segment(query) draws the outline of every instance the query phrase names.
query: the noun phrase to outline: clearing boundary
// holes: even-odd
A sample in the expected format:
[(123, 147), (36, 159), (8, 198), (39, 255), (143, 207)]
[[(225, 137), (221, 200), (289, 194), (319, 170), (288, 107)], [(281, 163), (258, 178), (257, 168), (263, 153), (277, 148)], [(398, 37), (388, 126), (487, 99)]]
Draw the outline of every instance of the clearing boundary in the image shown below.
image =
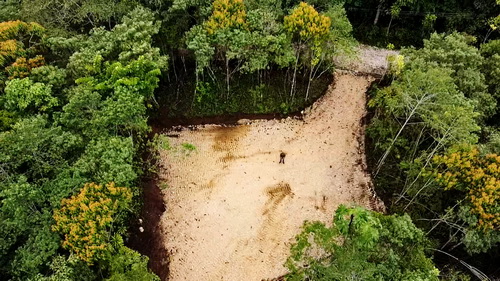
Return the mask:
[[(366, 167), (363, 120), (366, 114), (366, 92), (376, 78), (371, 76), (359, 75), (338, 71), (333, 84), (324, 96), (305, 111), (303, 120), (293, 119), (247, 121), (251, 124), (235, 126), (201, 125), (177, 133), (169, 138), (172, 149), (161, 152), (161, 169), (159, 182), (164, 198), (166, 209), (161, 218), (160, 231), (169, 254), (169, 269), (168, 280), (259, 280), (272, 278), (285, 274), (286, 270), (283, 265), (289, 253), (289, 246), (299, 232), (304, 220), (318, 220), (330, 224), (334, 210), (341, 204), (355, 204), (381, 210), (384, 208), (373, 192), (371, 180)], [(278, 164), (281, 149), (287, 153), (285, 164)]]

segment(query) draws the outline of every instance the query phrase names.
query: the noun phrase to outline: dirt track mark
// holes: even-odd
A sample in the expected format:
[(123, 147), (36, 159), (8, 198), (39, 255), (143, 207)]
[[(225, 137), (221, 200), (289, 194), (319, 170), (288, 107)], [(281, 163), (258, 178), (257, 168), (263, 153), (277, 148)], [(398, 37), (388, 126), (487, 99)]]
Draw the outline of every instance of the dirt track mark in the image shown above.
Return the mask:
[(288, 196), (292, 198), (294, 197), (294, 192), (293, 194), (289, 184), (284, 182), (281, 182), (277, 184), (266, 188), (265, 193), (267, 194), (268, 198), (267, 202), (265, 203), (265, 207), (263, 213), (262, 211), (262, 215), (266, 215), (276, 209), (277, 206)]

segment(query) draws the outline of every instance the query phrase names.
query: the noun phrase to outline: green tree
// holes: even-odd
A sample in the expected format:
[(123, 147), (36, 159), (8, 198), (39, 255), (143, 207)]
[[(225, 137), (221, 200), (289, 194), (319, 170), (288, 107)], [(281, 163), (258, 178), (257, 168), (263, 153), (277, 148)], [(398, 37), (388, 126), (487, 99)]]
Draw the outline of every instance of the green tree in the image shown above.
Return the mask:
[(95, 280), (98, 278), (96, 276), (84, 262), (78, 259), (75, 255), (71, 255), (67, 258), (63, 256), (54, 256), (50, 264), (50, 276), (44, 276), (39, 274), (29, 281), (86, 281)]
[(489, 88), (489, 93), (498, 100), (500, 99), (500, 40), (493, 40), (489, 42), (481, 45), (480, 50), (481, 54), (484, 58), (483, 64), (481, 68), (482, 72), (485, 76), (485, 82)]
[(14, 177), (12, 176), (6, 180), (5, 176), (0, 183), (0, 197), (2, 201), (0, 208), (0, 234), (2, 238), (0, 241), (0, 275), (5, 276), (14, 276), (19, 279), (36, 274), (56, 252), (59, 247), (59, 238), (50, 231), (50, 227), (51, 219), (49, 213), (42, 209), (45, 207), (46, 193), (35, 184), (28, 182), (26, 177), (22, 176)]
[(57, 126), (51, 125), (47, 119), (41, 116), (36, 116), (29, 118), (23, 119), (16, 123), (10, 131), (0, 133), (0, 234), (3, 238), (0, 242), (0, 271), (3, 276), (14, 276), (21, 280), (36, 274), (46, 265), (48, 260), (54, 255), (59, 247), (59, 238), (50, 231), (52, 204), (53, 200), (60, 201), (61, 197), (67, 196), (71, 192), (73, 183), (79, 181), (77, 176), (67, 172), (70, 166), (78, 156), (78, 151), (83, 147), (81, 138), (77, 135), (72, 134)]
[(125, 17), (123, 23), (116, 26), (113, 30), (95, 29), (82, 48), (71, 56), (68, 65), (68, 74), (76, 79), (77, 85), (69, 90), (69, 101), (63, 108), (63, 113), (59, 116), (61, 122), (73, 130), (83, 132), (87, 137), (96, 138), (105, 134), (115, 135), (119, 134), (129, 136), (137, 133), (141, 134), (146, 132), (148, 128), (146, 121), (146, 108), (152, 106), (154, 89), (158, 86), (161, 70), (166, 68), (166, 57), (159, 54), (159, 49), (152, 47), (152, 36), (158, 32), (158, 27), (151, 12), (142, 8), (138, 8)]
[(108, 1), (88, 0), (80, 0), (72, 1), (64, 0), (60, 1), (36, 0), (22, 0), (19, 7), (22, 17), (30, 21), (35, 21), (41, 23), (45, 26), (50, 27), (50, 31), (53, 33), (65, 34), (72, 31), (85, 31), (84, 27), (90, 28), (99, 26), (105, 24), (109, 25), (118, 21), (127, 13), (133, 9), (136, 5), (135, 1), (117, 0)]
[(7, 0), (5, 1), (1, 1), (0, 4), (0, 22), (10, 21), (18, 19), (20, 18), (19, 11), (20, 5), (19, 1), (15, 0)]
[(285, 276), (285, 280), (438, 280), (439, 272), (426, 254), (426, 249), (429, 244), (423, 232), (414, 225), (408, 215), (392, 215), (388, 216), (357, 207), (352, 209), (342, 205), (336, 211), (331, 228), (320, 222), (306, 222), (303, 227), (303, 231), (296, 237), (296, 241), (291, 247), (291, 255), (285, 263), (290, 272)]
[(28, 177), (29, 181), (41, 180), (49, 177), (60, 171), (60, 169), (68, 166), (75, 158), (75, 152), (82, 146), (81, 139), (78, 135), (72, 134), (57, 126), (52, 126), (47, 119), (42, 116), (36, 116), (27, 119), (23, 119), (12, 127), (11, 131), (0, 133), (0, 159), (2, 170), (0, 174), (0, 179), (4, 180), (13, 175), (22, 174)]
[(69, 74), (76, 79), (91, 76), (102, 71), (102, 62), (119, 62), (123, 65), (127, 65), (140, 57), (156, 63), (159, 69), (165, 70), (167, 63), (167, 57), (160, 55), (160, 50), (152, 45), (153, 36), (159, 32), (159, 22), (155, 22), (154, 15), (151, 11), (144, 8), (138, 7), (123, 17), (123, 23), (116, 25), (110, 32), (102, 27), (93, 29), (87, 39), (82, 42), (74, 43), (61, 39), (52, 41), (52, 47), (56, 49), (63, 48), (67, 45), (77, 47), (76, 51), (70, 58), (67, 67)]
[(471, 45), (476, 39), (456, 33), (448, 35), (433, 33), (429, 40), (424, 40), (424, 48), (417, 50), (408, 49), (403, 53), (409, 58), (408, 63), (411, 68), (411, 64), (436, 66), (448, 68), (452, 71), (450, 75), (453, 78), (458, 90), (475, 103), (476, 110), (481, 113), (483, 118), (487, 118), (493, 115), (496, 110), (496, 101), (493, 97), (487, 90), (487, 86), (484, 75), (481, 70), (484, 60), (478, 49)]
[(109, 281), (158, 281), (161, 279), (149, 271), (147, 266), (148, 258), (140, 255), (140, 254), (124, 246), (123, 245), (113, 257), (110, 262), (110, 277), (104, 280)]
[(4, 105), (7, 110), (14, 111), (24, 115), (28, 113), (46, 112), (58, 104), (58, 99), (52, 95), (52, 86), (37, 82), (36, 84), (29, 78), (25, 78), (23, 79), (15, 79), (8, 82), (5, 88)]
[(82, 155), (75, 163), (74, 168), (81, 174), (91, 178), (98, 183), (103, 184), (109, 182), (113, 182), (120, 186), (134, 186), (138, 177), (136, 169), (133, 165), (136, 151), (131, 137), (108, 137), (93, 140), (88, 144), (85, 151)]
[(375, 122), (369, 130), (371, 137), (375, 138), (377, 147), (386, 151), (377, 162), (376, 173), (378, 173), (387, 158), (394, 148), (397, 160), (405, 154), (415, 156), (422, 147), (420, 145), (430, 137), (434, 140), (429, 150), (435, 152), (449, 144), (457, 142), (476, 143), (478, 138), (476, 132), (480, 129), (475, 120), (478, 114), (474, 112), (474, 106), (457, 90), (453, 80), (450, 75), (452, 71), (438, 67), (425, 70), (419, 67), (409, 68), (402, 73), (400, 78), (394, 81), (392, 85), (377, 92), (375, 96), (368, 104), (372, 107), (380, 108), (376, 120), (384, 120), (384, 116), (391, 116), (389, 120)]

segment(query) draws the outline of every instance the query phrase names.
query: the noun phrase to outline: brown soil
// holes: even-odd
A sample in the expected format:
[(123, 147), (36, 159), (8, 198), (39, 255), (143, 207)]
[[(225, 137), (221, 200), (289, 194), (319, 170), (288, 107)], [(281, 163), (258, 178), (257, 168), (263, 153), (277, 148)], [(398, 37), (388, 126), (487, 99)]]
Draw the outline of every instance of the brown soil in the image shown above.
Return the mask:
[[(159, 276), (168, 276), (169, 271), (168, 256), (164, 243), (164, 236), (161, 232), (161, 217), (165, 210), (164, 201), (160, 189), (158, 188), (156, 179), (144, 179), (141, 185), (143, 193), (142, 195), (144, 204), (140, 217), (142, 224), (136, 219), (131, 225), (130, 237), (127, 242), (128, 246), (149, 258), (149, 267), (153, 272)], [(139, 231), (139, 227), (143, 228), (144, 232)]]
[[(283, 265), (289, 253), (289, 248), (305, 220), (317, 220), (327, 223), (331, 223), (333, 213), (339, 204), (354, 204), (379, 209), (383, 207), (374, 195), (370, 178), (366, 171), (366, 162), (364, 154), (364, 125), (361, 121), (365, 115), (366, 91), (374, 79), (369, 76), (357, 76), (339, 72), (336, 76), (335, 86), (330, 87), (325, 96), (305, 112), (304, 120), (293, 119), (252, 121), (248, 125), (233, 126), (203, 125), (176, 133), (170, 140), (173, 149), (161, 153), (162, 170), (159, 181), (166, 207), (157, 233), (163, 233), (164, 246), (169, 256), (169, 271), (157, 271), (162, 279), (181, 280), (259, 280), (277, 277), (287, 273)], [(281, 150), (286, 153), (285, 164), (278, 164)], [(193, 151), (184, 148), (187, 142), (197, 148)]]

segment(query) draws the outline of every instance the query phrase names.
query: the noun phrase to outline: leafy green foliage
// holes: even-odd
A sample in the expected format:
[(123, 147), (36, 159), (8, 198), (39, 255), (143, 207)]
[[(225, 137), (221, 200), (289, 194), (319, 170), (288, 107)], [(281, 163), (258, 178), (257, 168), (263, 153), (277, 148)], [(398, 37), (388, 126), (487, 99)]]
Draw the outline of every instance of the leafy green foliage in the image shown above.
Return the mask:
[(49, 65), (45, 65), (39, 67), (33, 68), (30, 73), (29, 78), (31, 80), (38, 83), (42, 83), (46, 85), (52, 85), (53, 92), (62, 90), (62, 87), (67, 83), (66, 78), (67, 77), (66, 70), (61, 68)]
[(457, 88), (460, 91), (467, 97), (474, 101), (477, 111), (481, 113), (483, 117), (490, 117), (496, 112), (496, 101), (489, 92), (488, 94), (484, 75), (480, 72), (484, 60), (478, 49), (470, 45), (474, 40), (474, 38), (468, 37), (455, 33), (448, 35), (440, 35), (433, 33), (429, 40), (424, 40), (424, 48), (417, 51), (413, 50), (409, 50), (405, 53), (409, 58), (410, 69), (414, 65), (421, 65), (418, 67), (437, 66), (447, 68), (451, 70), (450, 77), (452, 77)]
[(89, 26), (94, 27), (103, 24), (108, 24), (111, 22), (115, 22), (132, 9), (134, 8), (135, 3), (131, 1), (127, 1), (115, 0), (111, 1), (85, 0), (70, 1), (66, 0), (56, 2), (45, 0), (25, 0), (19, 1), (20, 5), (19, 9), (23, 17), (50, 27), (54, 33), (66, 33), (76, 26)]
[[(44, 200), (45, 192), (34, 184), (28, 183), (26, 177), (21, 177), (15, 179), (3, 180), (0, 186), (0, 196), (2, 203), (0, 206), (0, 234), (3, 238), (0, 242), (0, 271), (3, 276), (7, 272), (15, 276), (22, 276), (35, 274), (40, 267), (44, 266), (46, 261), (56, 252), (59, 247), (59, 238), (50, 231), (50, 213), (31, 210), (34, 208), (43, 206)], [(15, 253), (11, 250), (16, 249)]]
[(40, 82), (35, 83), (29, 78), (25, 78), (23, 79), (15, 79), (8, 82), (5, 88), (4, 104), (6, 109), (11, 111), (15, 111), (19, 113), (28, 113), (45, 112), (58, 104), (58, 100), (52, 94), (51, 85), (46, 85)]
[(51, 274), (46, 277), (40, 274), (39, 274), (29, 281), (82, 281), (95, 280), (96, 278), (95, 274), (87, 267), (85, 263), (77, 258), (73, 255), (70, 255), (70, 257), (66, 258), (62, 256), (55, 256), (50, 263), (50, 268)]
[(61, 127), (51, 126), (45, 117), (38, 116), (22, 120), (13, 126), (11, 131), (0, 133), (0, 159), (2, 171), (0, 175), (0, 230), (3, 238), (0, 244), (1, 253), (0, 268), (2, 272), (6, 271), (18, 277), (35, 274), (59, 248), (59, 238), (50, 230), (52, 206), (51, 200), (60, 200), (61, 196), (67, 196), (71, 189), (71, 178), (66, 178), (65, 182), (70, 184), (70, 188), (58, 180), (50, 182), (66, 170), (75, 158), (75, 154), (82, 145), (80, 137), (65, 131)]
[(0, 2), (0, 22), (4, 22), (6, 21), (19, 19), (19, 1), (15, 0), (6, 0)]
[(67, 132), (60, 127), (51, 126), (46, 118), (40, 116), (36, 116), (28, 119), (24, 119), (14, 125), (11, 131), (0, 133), (0, 161), (2, 164), (3, 173), (0, 175), (2, 179), (6, 179), (10, 176), (20, 174), (27, 176), (31, 180), (39, 180), (48, 177), (68, 165), (71, 161), (73, 153), (81, 146), (81, 138), (74, 134)]
[(457, 33), (446, 35), (432, 34), (429, 40), (424, 40), (424, 47), (420, 49), (406, 49), (402, 51), (404, 60), (390, 72), (389, 79), (390, 85), (382, 89), (376, 89), (369, 105), (375, 109), (375, 116), (367, 130), (368, 136), (372, 139), (374, 149), (372, 153), (377, 190), (390, 198), (388, 205), (392, 212), (408, 212), (414, 220), (445, 248), (458, 249), (462, 254), (467, 251), (471, 255), (495, 249), (499, 238), (495, 220), (498, 216), (496, 204), (495, 182), (498, 177), (495, 173), (495, 158), (478, 154), (478, 150), (456, 150), (455, 146), (468, 147), (488, 138), (490, 142), (480, 145), (484, 151), (497, 152), (496, 128), (484, 125), (494, 120), (497, 109), (495, 76), (496, 43), (484, 44), (481, 51), (472, 45), (476, 39)]
[(500, 40), (494, 40), (482, 45), (480, 49), (481, 55), (485, 58), (482, 67), (482, 71), (485, 76), (485, 82), (489, 87), (489, 92), (498, 100), (500, 97)]
[[(96, 29), (89, 38), (82, 49), (71, 57), (68, 66), (69, 71), (73, 77), (77, 78), (77, 86), (71, 89), (68, 103), (63, 108), (63, 113), (60, 117), (61, 122), (76, 131), (82, 131), (86, 136), (94, 138), (107, 133), (112, 135), (119, 134), (130, 136), (135, 132), (143, 133), (148, 130), (146, 119), (146, 106), (151, 106), (150, 102), (155, 88), (158, 86), (158, 77), (165, 66), (166, 57), (159, 55), (159, 49), (151, 47), (151, 36), (159, 30), (154, 22), (152, 14), (144, 9), (136, 9), (129, 16), (124, 18), (124, 23), (116, 26), (111, 32), (103, 29)], [(129, 33), (134, 29), (136, 33)]]
[[(165, 68), (166, 57), (160, 56), (158, 48), (152, 48), (152, 37), (158, 30), (151, 12), (144, 9), (136, 9), (111, 31), (97, 29), (87, 38), (79, 36), (69, 39), (53, 38), (47, 42), (63, 61), (68, 52), (72, 52), (67, 68), (61, 68), (50, 64), (31, 68), (28, 60), (20, 59), (8, 69), (17, 77), (28, 77), (11, 79), (5, 88), (5, 95), (0, 96), (2, 128), (6, 132), (0, 132), (0, 235), (5, 238), (0, 241), (0, 275), (17, 280), (94, 280), (114, 275), (134, 278), (140, 276), (151, 279), (155, 276), (147, 271), (143, 258), (131, 250), (126, 251), (127, 255), (133, 253), (134, 258), (123, 262), (122, 267), (111, 272), (109, 259), (123, 247), (120, 236), (126, 231), (126, 217), (133, 203), (132, 196), (138, 194), (137, 189), (131, 189), (137, 182), (139, 173), (138, 152), (142, 138), (149, 129), (146, 122), (146, 108), (151, 105), (154, 90), (158, 85), (160, 70)], [(124, 188), (107, 187), (103, 194), (78, 199), (79, 194), (66, 200), (88, 181), (103, 184), (114, 182)], [(69, 248), (80, 259), (94, 266), (86, 265), (72, 259), (54, 258), (61, 250), (61, 245)], [(63, 245), (60, 236), (51, 230), (51, 226), (65, 234)], [(127, 191), (115, 194), (114, 189)], [(121, 194), (123, 199), (113, 198)], [(89, 209), (80, 209), (84, 204)]]
[(157, 276), (148, 271), (147, 265), (148, 259), (136, 252), (122, 245), (117, 254), (114, 255), (110, 262), (110, 277), (104, 280), (109, 281), (158, 281), (160, 280)]
[(85, 151), (75, 164), (76, 169), (82, 174), (91, 177), (97, 182), (103, 184), (109, 182), (113, 182), (120, 186), (133, 186), (138, 176), (136, 170), (133, 166), (133, 158), (136, 153), (133, 143), (132, 138), (116, 137), (108, 137), (91, 141), (91, 143), (87, 146)]
[(302, 233), (296, 237), (296, 241), (291, 248), (291, 255), (286, 264), (290, 271), (285, 280), (344, 280), (348, 277), (354, 280), (438, 280), (439, 271), (435, 268), (430, 258), (426, 257), (425, 250), (428, 244), (423, 232), (414, 225), (408, 215), (401, 216), (397, 215), (386, 216), (357, 207), (352, 209), (342, 205), (336, 211), (332, 226), (328, 227), (319, 222), (305, 222)]
[[(146, 61), (150, 61), (155, 63), (159, 69), (165, 69), (167, 57), (160, 55), (159, 49), (152, 46), (152, 36), (159, 31), (158, 22), (154, 21), (154, 16), (150, 11), (143, 8), (136, 8), (123, 18), (123, 23), (116, 25), (110, 32), (102, 28), (94, 28), (86, 41), (78, 44), (82, 47), (71, 56), (67, 67), (71, 75), (76, 78), (91, 76), (106, 69), (106, 65), (101, 65), (102, 62), (119, 62), (123, 65), (127, 65), (137, 60), (141, 57)], [(63, 41), (55, 41), (54, 46), (56, 49), (58, 43), (66, 43)], [(149, 86), (154, 87), (155, 83)]]

